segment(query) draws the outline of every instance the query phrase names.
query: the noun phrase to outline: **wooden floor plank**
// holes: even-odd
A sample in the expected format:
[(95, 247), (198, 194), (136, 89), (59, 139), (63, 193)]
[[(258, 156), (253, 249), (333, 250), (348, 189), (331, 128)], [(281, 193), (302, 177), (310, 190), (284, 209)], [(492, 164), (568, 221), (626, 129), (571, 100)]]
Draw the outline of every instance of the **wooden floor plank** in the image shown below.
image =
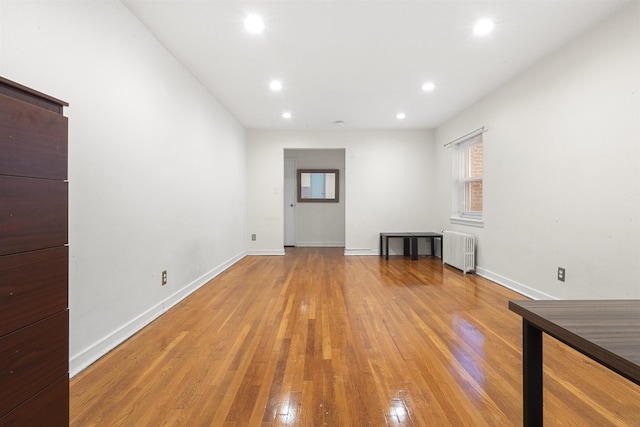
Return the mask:
[[(288, 248), (284, 257), (246, 257), (70, 381), (71, 426), (146, 426), (169, 425), (208, 426), (514, 426), (522, 424), (521, 318), (507, 309), (508, 299), (526, 299), (496, 284), (442, 265), (438, 258), (421, 257), (417, 262), (401, 257), (344, 257), (342, 248)], [(550, 426), (640, 426), (640, 388), (551, 338), (544, 341), (545, 423)]]

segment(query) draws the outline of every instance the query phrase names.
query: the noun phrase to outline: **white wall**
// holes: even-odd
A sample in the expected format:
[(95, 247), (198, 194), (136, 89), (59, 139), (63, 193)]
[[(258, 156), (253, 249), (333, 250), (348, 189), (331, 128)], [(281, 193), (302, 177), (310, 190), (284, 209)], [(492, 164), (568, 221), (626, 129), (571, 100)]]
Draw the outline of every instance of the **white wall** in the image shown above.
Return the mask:
[(345, 182), (344, 178), (345, 154), (344, 150), (330, 150), (326, 149), (314, 150), (285, 150), (285, 158), (295, 159), (296, 169), (338, 169), (338, 183), (338, 202), (299, 202), (295, 203), (296, 246), (310, 246), (315, 247), (324, 246), (343, 247), (345, 243)]
[[(438, 129), (436, 134), (439, 184), (437, 191), (438, 227), (465, 230), (478, 236), (478, 269), (480, 273), (538, 298), (640, 298), (640, 47), (638, 2), (631, 2), (624, 9)], [(483, 125), (490, 129), (484, 134), (485, 172), (484, 229), (451, 225), (448, 220), (451, 203), (451, 151), (443, 148), (443, 144)], [(556, 281), (557, 266), (566, 267), (566, 283)]]
[[(245, 254), (246, 206), (245, 131), (239, 123), (176, 61), (120, 2), (108, 0), (94, 1), (2, 1), (0, 5), (0, 75), (71, 103), (64, 113), (69, 117), (70, 243), (70, 350), (72, 375), (164, 311), (170, 306)], [(168, 285), (161, 286), (160, 271), (168, 270)]]
[(342, 130), (338, 131), (247, 130), (248, 207), (248, 233), (257, 233), (257, 241), (247, 241), (248, 253), (253, 254), (279, 254), (283, 252), (283, 163), (285, 149), (307, 149), (311, 148), (346, 149), (345, 178), (345, 254), (378, 254), (378, 236), (381, 231), (418, 231), (431, 230), (435, 223), (434, 203), (430, 198), (435, 189), (433, 132), (429, 130), (371, 131)]

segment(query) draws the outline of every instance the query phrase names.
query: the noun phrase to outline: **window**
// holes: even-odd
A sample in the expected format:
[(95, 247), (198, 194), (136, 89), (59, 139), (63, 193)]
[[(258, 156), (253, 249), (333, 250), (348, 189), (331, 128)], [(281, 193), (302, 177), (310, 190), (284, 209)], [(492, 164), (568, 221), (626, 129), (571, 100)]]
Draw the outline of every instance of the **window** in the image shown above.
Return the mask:
[(455, 151), (453, 155), (453, 210), (451, 218), (451, 222), (483, 227), (483, 148), (482, 133), (475, 133), (462, 140), (454, 146)]

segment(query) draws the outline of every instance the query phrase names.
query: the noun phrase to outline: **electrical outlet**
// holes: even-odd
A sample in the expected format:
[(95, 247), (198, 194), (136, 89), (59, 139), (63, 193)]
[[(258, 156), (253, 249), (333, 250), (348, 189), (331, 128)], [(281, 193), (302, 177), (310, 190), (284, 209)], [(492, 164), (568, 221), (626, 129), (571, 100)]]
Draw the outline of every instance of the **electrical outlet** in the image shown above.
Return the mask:
[(558, 268), (557, 275), (557, 279), (560, 281), (565, 282), (565, 268), (559, 267)]
[(251, 240), (254, 241), (256, 241), (256, 234), (252, 234), (251, 236)]
[(167, 283), (167, 271), (165, 270), (166, 271), (162, 271), (162, 286), (166, 285)]

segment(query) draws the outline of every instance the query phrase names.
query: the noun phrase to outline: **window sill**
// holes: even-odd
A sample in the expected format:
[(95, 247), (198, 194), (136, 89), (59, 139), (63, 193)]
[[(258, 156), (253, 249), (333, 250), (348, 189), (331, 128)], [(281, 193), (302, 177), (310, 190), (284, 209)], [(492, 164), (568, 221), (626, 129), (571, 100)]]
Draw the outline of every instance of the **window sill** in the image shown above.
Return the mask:
[(453, 224), (467, 225), (470, 226), (482, 228), (484, 226), (484, 222), (483, 219), (476, 219), (454, 216), (450, 218), (450, 222)]

